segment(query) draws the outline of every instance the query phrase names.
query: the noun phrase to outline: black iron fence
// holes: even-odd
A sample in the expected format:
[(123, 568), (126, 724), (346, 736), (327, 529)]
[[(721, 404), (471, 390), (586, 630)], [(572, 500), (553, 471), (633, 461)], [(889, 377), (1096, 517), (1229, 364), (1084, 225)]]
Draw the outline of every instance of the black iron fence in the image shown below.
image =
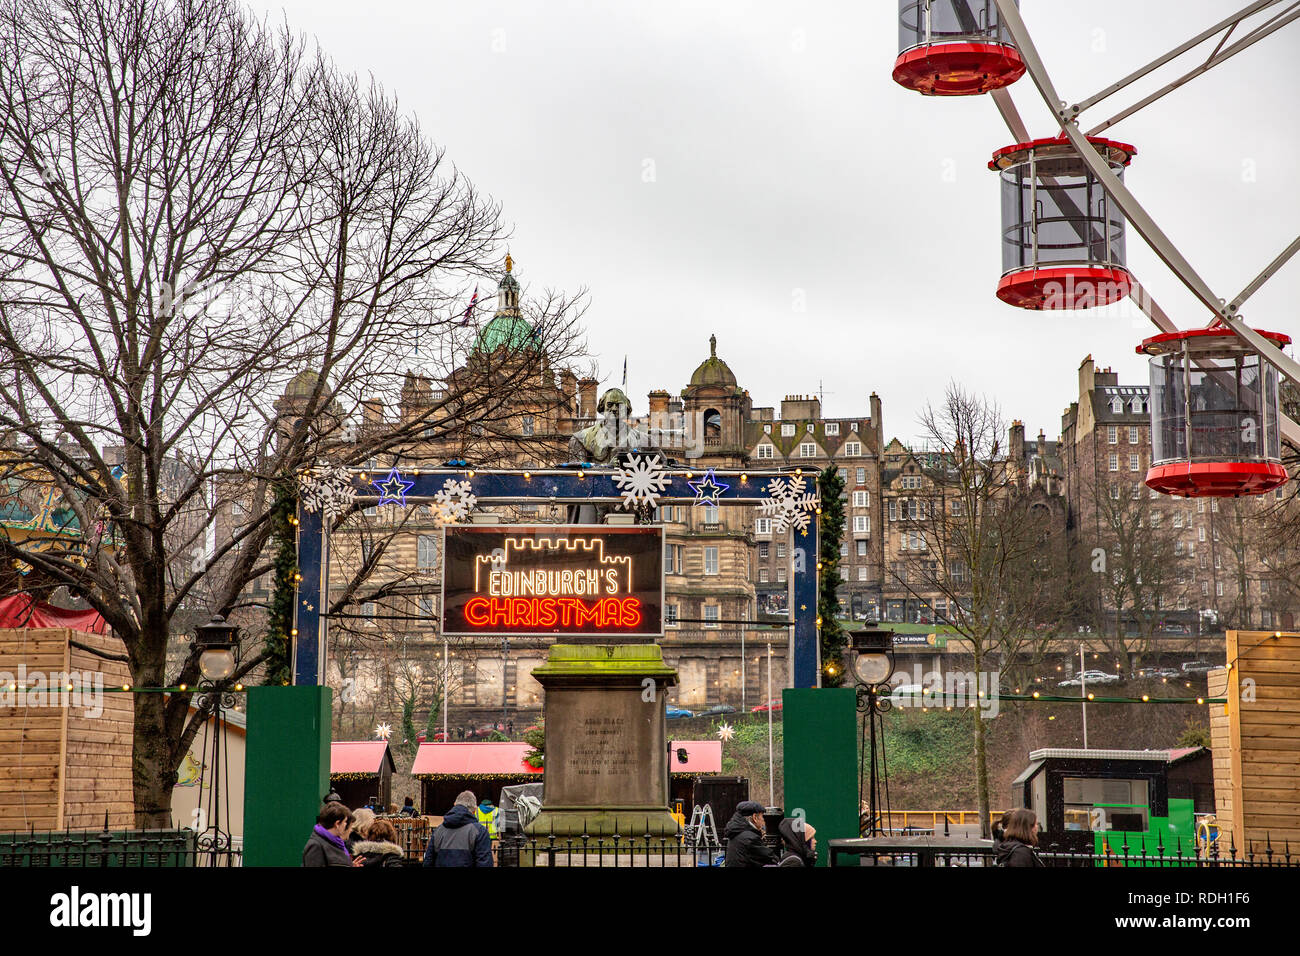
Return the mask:
[[(1293, 854), (1286, 840), (1277, 848), (1267, 836), (1262, 842), (1251, 842), (1244, 852), (1230, 844), (1224, 848), (1214, 844), (1207, 852), (1180, 842), (1175, 847), (1131, 845), (1124, 841), (1117, 847), (1107, 847), (1106, 852), (1035, 852), (1036, 860), (1045, 868), (1102, 868), (1106, 867), (1167, 868), (1300, 868), (1300, 856)], [(969, 867), (997, 867), (994, 847), (987, 841), (925, 837), (884, 836), (855, 840), (835, 840), (830, 842), (830, 866)]]
[(497, 854), (497, 865), (509, 867), (647, 868), (707, 867), (722, 867), (725, 848), (722, 843), (702, 837), (696, 842), (677, 836), (653, 836), (591, 835), (575, 836), (505, 837), (500, 843)]
[(242, 849), (225, 845), (213, 846), (213, 842), (188, 829), (172, 830), (143, 830), (39, 832), (33, 831), (0, 833), (0, 867), (92, 867), (117, 868), (194, 867), (210, 866), (235, 867), (242, 865)]

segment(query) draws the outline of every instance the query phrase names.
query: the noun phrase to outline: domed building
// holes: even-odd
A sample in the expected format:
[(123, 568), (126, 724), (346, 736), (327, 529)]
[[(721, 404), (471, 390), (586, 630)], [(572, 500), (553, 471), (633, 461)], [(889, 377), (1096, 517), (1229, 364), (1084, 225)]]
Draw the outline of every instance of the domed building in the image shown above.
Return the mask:
[(696, 367), (690, 378), (688, 386), (682, 390), (682, 408), (687, 420), (688, 434), (702, 444), (701, 451), (705, 464), (715, 467), (743, 467), (748, 450), (745, 441), (745, 424), (752, 415), (752, 405), (748, 391), (739, 387), (736, 376), (726, 362), (717, 356), (717, 335), (710, 335), (710, 355)]

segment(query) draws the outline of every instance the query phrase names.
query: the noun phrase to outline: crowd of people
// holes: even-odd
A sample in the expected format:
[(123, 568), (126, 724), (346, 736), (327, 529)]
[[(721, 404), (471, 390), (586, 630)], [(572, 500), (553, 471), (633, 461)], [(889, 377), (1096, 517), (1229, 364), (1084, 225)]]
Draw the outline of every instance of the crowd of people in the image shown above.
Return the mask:
[[(303, 849), (302, 867), (378, 867), (401, 866), (405, 864), (405, 852), (400, 845), (397, 829), (388, 819), (377, 818), (373, 808), (363, 807), (352, 811), (331, 793), (319, 812), (316, 823)], [(495, 834), (497, 810), (488, 799), (479, 804), (472, 791), (463, 791), (428, 839), (422, 865), (433, 867), (490, 867), (494, 865), (492, 845)], [(408, 798), (399, 816), (415, 816), (413, 802)]]
[[(372, 809), (365, 807), (352, 810), (336, 799), (327, 799), (303, 850), (302, 866), (388, 867), (405, 865), (405, 854), (398, 842), (397, 829), (389, 820), (376, 817)], [(816, 866), (817, 859), (816, 829), (801, 817), (783, 818), (777, 826), (779, 841), (767, 839), (767, 809), (760, 802), (750, 800), (741, 802), (723, 830), (724, 867), (744, 868)], [(462, 868), (494, 866), (493, 848), (498, 810), (489, 799), (479, 802), (471, 790), (461, 792), (428, 839), (422, 866)], [(1039, 825), (1033, 810), (1018, 809), (1006, 812), (993, 828), (995, 865), (1010, 867), (1043, 867), (1037, 853)], [(413, 807), (408, 797), (405, 809)]]

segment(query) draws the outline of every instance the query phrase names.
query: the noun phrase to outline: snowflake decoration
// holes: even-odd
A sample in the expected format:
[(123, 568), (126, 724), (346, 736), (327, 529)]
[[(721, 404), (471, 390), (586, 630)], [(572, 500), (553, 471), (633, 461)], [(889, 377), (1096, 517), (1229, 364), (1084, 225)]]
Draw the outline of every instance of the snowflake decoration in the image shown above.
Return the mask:
[(612, 480), (620, 488), (625, 507), (630, 509), (642, 505), (650, 509), (656, 505), (659, 494), (669, 485), (670, 479), (663, 467), (659, 455), (646, 456), (631, 454), (627, 460), (627, 465), (619, 469)]
[(816, 495), (805, 491), (805, 481), (801, 474), (789, 479), (774, 479), (768, 482), (767, 488), (769, 497), (760, 503), (760, 513), (764, 516), (773, 518), (774, 530), (780, 534), (793, 526), (805, 534), (809, 523), (809, 513), (819, 506), (819, 500)]
[(434, 503), (430, 505), (431, 512), (435, 520), (441, 523), (450, 524), (468, 519), (477, 502), (470, 481), (447, 478), (442, 488), (434, 496)]
[(735, 728), (725, 722), (717, 729), (717, 736), (721, 741), (728, 742), (733, 739), (735, 732)]
[(387, 740), (390, 738), (392, 731), (391, 725), (387, 723), (381, 723), (377, 725), (376, 732), (377, 739)]
[(312, 512), (320, 512), (325, 520), (333, 520), (349, 508), (355, 499), (356, 493), (350, 473), (346, 468), (326, 463), (300, 479), (299, 483), (302, 505), (305, 510)]

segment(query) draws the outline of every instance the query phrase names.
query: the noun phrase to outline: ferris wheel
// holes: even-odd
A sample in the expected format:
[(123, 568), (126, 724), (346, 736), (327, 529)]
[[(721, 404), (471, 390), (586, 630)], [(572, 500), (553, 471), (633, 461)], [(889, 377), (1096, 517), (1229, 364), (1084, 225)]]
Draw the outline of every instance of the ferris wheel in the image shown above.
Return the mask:
[[(1240, 307), (1299, 250), (1298, 236), (1231, 301), (1218, 297), (1124, 183), (1124, 173), (1138, 151), (1132, 145), (1101, 135), (1122, 120), (1300, 18), (1300, 2), (1257, 0), (1086, 99), (1068, 105), (1058, 94), (1014, 0), (899, 0), (899, 54), (892, 71), (895, 82), (925, 95), (991, 95), (1015, 142), (993, 154), (988, 167), (1000, 174), (1003, 270), (995, 294), (1010, 305), (1033, 310), (1078, 309), (1106, 305), (1129, 297), (1160, 331), (1136, 348), (1150, 357), (1152, 459), (1146, 485), (1167, 495), (1230, 497), (1265, 493), (1289, 480), (1281, 461), (1281, 437), (1300, 448), (1300, 426), (1279, 409), (1279, 375), (1300, 387), (1300, 364), (1281, 350), (1292, 341), (1286, 334), (1253, 329), (1240, 319)], [(1213, 316), (1206, 327), (1181, 331), (1132, 274), (1126, 262), (1125, 227), (1130, 225)], [(1086, 130), (1079, 124), (1083, 113), (1198, 46), (1216, 41), (1210, 56), (1154, 92)], [(1006, 88), (1028, 73), (1061, 131), (1054, 137), (1032, 139)]]

